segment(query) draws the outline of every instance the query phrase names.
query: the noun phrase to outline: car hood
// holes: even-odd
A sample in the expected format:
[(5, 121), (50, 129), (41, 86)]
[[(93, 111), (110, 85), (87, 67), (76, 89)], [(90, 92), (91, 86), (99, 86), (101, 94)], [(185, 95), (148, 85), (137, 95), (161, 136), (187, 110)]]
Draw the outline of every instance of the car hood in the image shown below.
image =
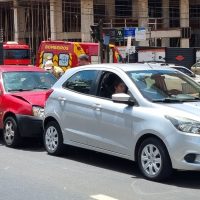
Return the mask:
[(183, 114), (184, 112), (184, 115), (189, 115), (187, 116), (191, 115), (198, 116), (196, 117), (200, 118), (200, 102), (188, 102), (184, 103), (170, 104), (168, 104), (164, 105), (171, 108), (177, 109), (177, 113), (175, 110), (174, 112), (175, 114), (181, 113)]
[(20, 92), (9, 94), (12, 96), (25, 101), (31, 104), (31, 105), (35, 105), (39, 106), (44, 107), (46, 99), (46, 95), (48, 90), (46, 92), (46, 90), (44, 91), (37, 91)]

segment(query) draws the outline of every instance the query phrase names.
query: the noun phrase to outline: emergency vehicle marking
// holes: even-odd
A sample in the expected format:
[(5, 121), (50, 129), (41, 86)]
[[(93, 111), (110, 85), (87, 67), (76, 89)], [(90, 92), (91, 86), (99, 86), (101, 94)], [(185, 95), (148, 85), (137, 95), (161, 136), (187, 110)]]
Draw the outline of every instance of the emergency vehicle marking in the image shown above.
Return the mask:
[(64, 50), (68, 51), (68, 47), (66, 46), (59, 46), (49, 45), (45, 45), (45, 49), (52, 50)]

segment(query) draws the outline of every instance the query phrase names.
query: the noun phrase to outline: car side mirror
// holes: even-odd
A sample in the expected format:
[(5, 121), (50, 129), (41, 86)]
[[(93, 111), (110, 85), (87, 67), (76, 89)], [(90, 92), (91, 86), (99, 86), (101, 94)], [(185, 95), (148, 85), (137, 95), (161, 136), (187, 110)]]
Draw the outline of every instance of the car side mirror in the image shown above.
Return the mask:
[(131, 106), (135, 105), (135, 100), (130, 97), (130, 95), (123, 93), (119, 93), (117, 94), (113, 94), (112, 97), (113, 102), (117, 103), (121, 103), (130, 105)]

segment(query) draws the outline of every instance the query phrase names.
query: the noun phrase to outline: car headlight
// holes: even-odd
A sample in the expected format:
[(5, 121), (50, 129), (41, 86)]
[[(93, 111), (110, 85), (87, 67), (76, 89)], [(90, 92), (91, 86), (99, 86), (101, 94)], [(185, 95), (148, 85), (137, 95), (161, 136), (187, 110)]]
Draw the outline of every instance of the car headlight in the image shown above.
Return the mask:
[(44, 108), (38, 106), (34, 106), (32, 107), (33, 115), (33, 116), (43, 119), (44, 117)]
[(165, 116), (174, 126), (177, 129), (182, 132), (194, 134), (199, 134), (200, 136), (200, 122), (198, 121), (197, 121), (190, 119), (182, 117), (177, 117)]

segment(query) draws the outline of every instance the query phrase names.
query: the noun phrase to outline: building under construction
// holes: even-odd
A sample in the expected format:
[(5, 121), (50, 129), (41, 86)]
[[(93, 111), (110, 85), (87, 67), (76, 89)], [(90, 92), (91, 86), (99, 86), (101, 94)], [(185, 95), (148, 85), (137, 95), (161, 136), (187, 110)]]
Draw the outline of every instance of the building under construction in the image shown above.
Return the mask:
[(200, 47), (200, 0), (108, 0), (24, 0), (0, 0), (0, 28), (3, 29), (4, 35), (4, 41), (9, 41), (13, 40), (26, 42), (30, 45), (32, 49), (36, 50), (42, 40), (48, 40), (91, 41), (90, 25), (98, 23), (99, 19), (104, 19), (104, 28), (140, 27), (146, 28), (147, 40), (135, 43), (135, 45), (145, 46), (190, 47)]

